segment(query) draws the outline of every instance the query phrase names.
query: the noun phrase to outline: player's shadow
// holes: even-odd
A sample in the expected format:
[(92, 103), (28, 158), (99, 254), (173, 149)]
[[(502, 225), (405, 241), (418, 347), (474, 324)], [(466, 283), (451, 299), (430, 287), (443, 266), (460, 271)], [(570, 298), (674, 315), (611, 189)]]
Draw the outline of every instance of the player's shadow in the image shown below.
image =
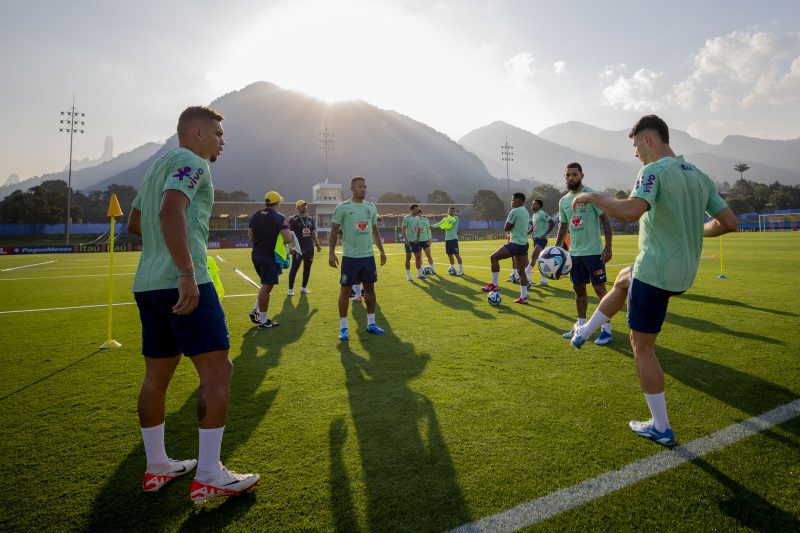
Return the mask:
[[(256, 500), (259, 488), (250, 495), (230, 499), (220, 504), (210, 503), (205, 507), (193, 510), (188, 496), (192, 474), (168, 484), (155, 494), (141, 492), (140, 485), (146, 462), (144, 450), (138, 431), (125, 437), (137, 443), (119, 464), (99, 492), (92, 506), (90, 522), (85, 527), (86, 531), (130, 529), (159, 530), (171, 525), (172, 529), (179, 526), (184, 530), (220, 530), (240, 517)], [(277, 388), (262, 391), (262, 385), (270, 369), (277, 366), (286, 346), (296, 341), (304, 330), (307, 319), (316, 309), (309, 313), (307, 300), (301, 298), (294, 312), (307, 318), (303, 320), (286, 319), (293, 327), (280, 327), (273, 330), (250, 329), (244, 334), (238, 356), (233, 353), (234, 373), (231, 389), (228, 417), (222, 445), (222, 460), (233, 453), (255, 433), (270, 409), (278, 393)], [(167, 414), (165, 439), (168, 453), (175, 458), (197, 457), (197, 426), (195, 413), (196, 390), (176, 412)], [(257, 472), (266, 465), (256, 463), (244, 465), (247, 471)], [(295, 305), (286, 301), (282, 315)], [(181, 361), (182, 365), (191, 365), (190, 361)]]
[(475, 299), (475, 296), (485, 294), (478, 291), (470, 290), (462, 285), (446, 279), (441, 279), (434, 282), (428, 282), (424, 290), (427, 294), (436, 301), (441, 303), (451, 309), (458, 310), (468, 311), (474, 314), (477, 318), (486, 319), (494, 319), (495, 317), (489, 313), (481, 310), (475, 305), (480, 301)]
[(799, 316), (798, 313), (795, 313), (784, 310), (767, 308), (754, 306), (741, 301), (721, 298), (695, 293), (685, 293), (679, 298), (697, 302), (725, 306), (730, 306), (739, 307), (756, 311), (768, 313), (782, 316), (793, 317)]
[(718, 323), (692, 316), (684, 316), (668, 311), (665, 321), (671, 324), (705, 333), (717, 333), (732, 337), (736, 337), (748, 339), (766, 344), (781, 345), (785, 343), (777, 339), (756, 334), (727, 328)]
[[(352, 416), (362, 464), (366, 497), (366, 528), (371, 531), (429, 531), (449, 529), (469, 521), (470, 517), (449, 452), (443, 438), (434, 407), (429, 399), (409, 388), (409, 381), (423, 373), (430, 356), (416, 352), (413, 345), (398, 339), (383, 318), (379, 323), (386, 327), (386, 335), (365, 338), (363, 314), (355, 313), (359, 321), (358, 334), (368, 355), (357, 354), (346, 341), (338, 345), (345, 376)], [(341, 451), (346, 429), (341, 419), (331, 424), (332, 494), (333, 512), (338, 531), (352, 531), (355, 527), (348, 477), (342, 465)], [(355, 331), (351, 327), (351, 340)]]
[(0, 397), (0, 402), (23, 391), (31, 387), (47, 380), (72, 367), (104, 351), (103, 349), (99, 349), (65, 366), (54, 371), (49, 374), (29, 383)]

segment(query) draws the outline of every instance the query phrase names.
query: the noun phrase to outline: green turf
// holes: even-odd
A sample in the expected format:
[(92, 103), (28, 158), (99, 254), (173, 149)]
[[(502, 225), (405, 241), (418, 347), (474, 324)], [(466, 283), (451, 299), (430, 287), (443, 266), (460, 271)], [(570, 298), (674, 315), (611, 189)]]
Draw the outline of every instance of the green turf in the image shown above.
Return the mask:
[[(235, 367), (229, 418), (223, 443), (223, 461), (234, 470), (259, 472), (263, 481), (252, 494), (195, 509), (188, 500), (189, 479), (176, 481), (154, 495), (139, 492), (145, 460), (136, 417), (136, 400), (144, 366), (139, 353), (140, 324), (135, 304), (113, 307), (113, 335), (124, 347), (100, 351), (107, 329), (106, 307), (1, 314), (0, 447), (6, 489), (0, 497), (0, 525), (5, 530), (63, 530), (440, 531), (501, 511), (659, 452), (661, 447), (630, 434), (626, 421), (648, 415), (635, 373), (623, 315), (614, 318), (615, 338), (609, 348), (588, 344), (576, 352), (560, 336), (575, 320), (574, 296), (567, 280), (531, 290), (528, 307), (511, 304), (518, 290), (502, 281), (503, 305), (490, 307), (478, 288), (489, 280), (488, 257), (500, 241), (461, 243), (467, 276), (447, 276), (442, 243), (433, 246), (439, 274), (426, 281), (405, 281), (401, 247), (388, 245), (389, 263), (378, 271), (378, 323), (388, 331), (383, 337), (367, 335), (363, 303), (350, 312), (351, 342), (338, 342), (337, 271), (327, 266), (325, 251), (316, 257), (308, 296), (286, 297), (286, 274), (275, 289), (270, 314), (282, 324), (274, 330), (254, 330), (247, 316), (256, 292), (230, 269), (237, 266), (253, 277), (248, 250), (211, 251), (220, 256)], [(719, 280), (719, 240), (707, 239), (697, 281), (688, 294), (673, 300), (657, 350), (664, 369), (670, 418), (679, 441), (686, 443), (800, 397), (800, 315), (793, 291), (800, 264), (800, 233), (731, 235), (724, 238), (724, 280)], [(800, 528), (800, 423), (796, 420), (541, 523), (536, 529), (793, 530)], [(98, 305), (108, 302), (108, 258), (99, 254), (0, 257), (0, 270), (49, 261), (56, 262), (0, 273), (0, 311)], [(197, 377), (186, 360), (178, 368), (168, 396), (167, 445), (171, 457), (194, 457), (197, 445), (194, 411)], [(138, 253), (115, 254), (114, 302), (131, 303), (130, 287)], [(636, 237), (616, 236), (610, 278), (635, 258)]]

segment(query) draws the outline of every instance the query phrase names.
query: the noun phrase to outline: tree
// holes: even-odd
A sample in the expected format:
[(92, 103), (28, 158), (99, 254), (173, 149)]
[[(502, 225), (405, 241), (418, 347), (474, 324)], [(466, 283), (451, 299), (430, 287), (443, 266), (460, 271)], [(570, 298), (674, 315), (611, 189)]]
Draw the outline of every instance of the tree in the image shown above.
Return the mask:
[(477, 192), (473, 199), (472, 204), (479, 218), (489, 223), (493, 221), (504, 219), (506, 213), (504, 204), (497, 194), (491, 190), (482, 189)]
[(416, 197), (409, 195), (407, 196), (400, 193), (394, 192), (386, 192), (379, 196), (377, 200), (378, 203), (421, 203)]
[(750, 169), (752, 167), (744, 163), (740, 162), (734, 166), (734, 170), (740, 173), (740, 179), (743, 179), (743, 173)]
[(440, 204), (450, 204), (454, 203), (452, 199), (447, 192), (437, 189), (427, 194), (426, 201), (427, 203)]
[(559, 200), (565, 194), (552, 185), (546, 184), (541, 184), (534, 188), (531, 194), (530, 200), (538, 198), (542, 199), (544, 211), (552, 216), (554, 216), (558, 211)]
[(215, 201), (247, 202), (252, 201), (249, 196), (246, 192), (240, 190), (236, 190), (229, 193), (224, 191), (220, 189), (215, 189), (214, 193), (214, 197)]

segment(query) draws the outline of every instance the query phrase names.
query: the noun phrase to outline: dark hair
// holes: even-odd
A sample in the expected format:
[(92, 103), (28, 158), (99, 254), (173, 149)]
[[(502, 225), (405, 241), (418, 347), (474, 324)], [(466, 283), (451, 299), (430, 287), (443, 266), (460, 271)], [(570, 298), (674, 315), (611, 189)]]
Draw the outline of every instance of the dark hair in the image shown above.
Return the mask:
[(177, 130), (179, 137), (184, 136), (188, 133), (189, 124), (196, 119), (201, 119), (219, 121), (223, 121), (224, 117), (211, 108), (204, 106), (192, 106), (185, 109), (181, 114), (178, 121)]
[(641, 117), (638, 122), (634, 125), (629, 134), (629, 138), (633, 138), (636, 135), (645, 130), (655, 130), (664, 144), (669, 144), (669, 128), (663, 119), (655, 115), (652, 114)]
[(524, 204), (526, 198), (525, 194), (524, 194), (520, 192), (515, 192), (512, 196), (513, 198), (521, 200)]
[(366, 180), (364, 177), (360, 176), (354, 176), (350, 181), (350, 188), (352, 189), (353, 186), (356, 181), (364, 181), (366, 184)]
[(543, 206), (543, 200), (539, 198), (537, 198), (533, 200), (533, 204), (538, 203), (541, 209)]
[(582, 168), (582, 167), (579, 163), (575, 162), (574, 162), (567, 164), (566, 168), (574, 168), (578, 169), (579, 172), (583, 173)]
[(413, 203), (409, 205), (409, 210), (418, 208), (420, 206), (416, 203)]

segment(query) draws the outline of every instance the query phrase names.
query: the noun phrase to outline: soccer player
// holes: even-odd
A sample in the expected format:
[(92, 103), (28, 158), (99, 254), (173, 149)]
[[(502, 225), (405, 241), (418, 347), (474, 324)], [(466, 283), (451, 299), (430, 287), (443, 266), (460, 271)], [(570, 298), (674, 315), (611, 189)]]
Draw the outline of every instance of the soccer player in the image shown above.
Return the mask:
[[(198, 504), (217, 497), (238, 495), (253, 488), (260, 480), (257, 474), (238, 474), (227, 469), (220, 463), (220, 451), (227, 413), (233, 365), (229, 357), (229, 334), (224, 314), (207, 267), (207, 241), (210, 215), (213, 202), (213, 189), (208, 161), (214, 162), (223, 151), (224, 141), (221, 115), (207, 107), (188, 107), (179, 117), (177, 129), (179, 146), (160, 157), (150, 168), (143, 179), (131, 211), (128, 230), (142, 238), (143, 247), (133, 285), (133, 290), (142, 323), (142, 351), (145, 361), (145, 374), (138, 400), (138, 414), (147, 462), (141, 489), (153, 493), (173, 479), (198, 468), (190, 492), (191, 501)], [(181, 353), (190, 358), (198, 373), (200, 381), (197, 398), (197, 416), (199, 424), (199, 460), (173, 460), (167, 455), (164, 441), (166, 392), (174, 372), (181, 359)]]
[(289, 228), (295, 236), (300, 247), (300, 251), (293, 254), (289, 278), (289, 284), (288, 295), (293, 297), (294, 293), (293, 287), (296, 275), (299, 270), (301, 261), (303, 265), (303, 274), (302, 283), (300, 291), (303, 295), (311, 293), (307, 288), (311, 267), (314, 257), (314, 251), (320, 252), (321, 248), (318, 242), (313, 218), (306, 216), (308, 204), (303, 200), (299, 200), (295, 203), (297, 212), (289, 221)]
[(408, 281), (412, 281), (410, 266), (411, 255), (413, 254), (415, 259), (415, 264), (418, 274), (418, 279), (427, 279), (422, 270), (421, 252), (419, 238), (420, 227), (417, 212), (418, 204), (412, 203), (409, 207), (409, 214), (405, 215), (401, 224), (405, 241), (405, 253), (406, 251), (405, 264), (406, 272)]
[(286, 218), (276, 210), (284, 199), (277, 191), (269, 191), (265, 196), (265, 208), (254, 213), (251, 217), (248, 230), (248, 236), (253, 245), (251, 256), (252, 261), (261, 283), (254, 309), (250, 315), (251, 320), (263, 329), (278, 327), (278, 323), (268, 318), (268, 311), (271, 289), (277, 284), (280, 273), (275, 256), (275, 249), (279, 235), (287, 247), (291, 246), (292, 238)]
[[(530, 284), (532, 269), (536, 267), (536, 262), (542, 250), (547, 247), (547, 237), (555, 225), (555, 221), (543, 210), (543, 200), (538, 198), (532, 201), (531, 227), (529, 232), (532, 236), (534, 246), (530, 262), (526, 268), (525, 272)], [(548, 286), (547, 278), (541, 273), (541, 281), (536, 285), (541, 286)]]
[(377, 280), (377, 272), (372, 245), (374, 241), (380, 252), (380, 263), (382, 267), (386, 262), (386, 256), (377, 226), (377, 209), (373, 204), (365, 201), (367, 186), (365, 178), (356, 175), (350, 182), (351, 198), (337, 205), (332, 218), (329, 260), (330, 267), (336, 268), (340, 265), (335, 252), (340, 227), (343, 237), (343, 254), (341, 264), (340, 290), (338, 302), (340, 321), (339, 339), (343, 341), (349, 340), (347, 316), (351, 286), (362, 282), (367, 310), (367, 333), (383, 334), (384, 330), (377, 326), (375, 319), (376, 297), (374, 285)]
[(500, 268), (499, 261), (510, 257), (514, 266), (521, 274), (519, 275), (520, 295), (514, 302), (520, 304), (527, 304), (527, 278), (525, 274), (525, 268), (527, 261), (529, 245), (527, 237), (530, 216), (524, 206), (525, 196), (522, 192), (516, 192), (512, 195), (511, 208), (503, 230), (510, 233), (510, 241), (492, 254), (490, 258), (491, 263), (492, 281), (480, 289), (485, 292), (498, 291), (498, 285)]
[[(458, 270), (456, 275), (464, 275), (462, 259), (459, 252), (458, 233), (459, 217), (455, 215), (456, 209), (452, 205), (448, 210), (447, 220), (449, 225), (445, 230), (445, 249), (451, 266), (454, 266), (454, 257), (458, 262)], [(443, 220), (433, 225), (434, 228), (440, 228), (446, 219)]]
[[(569, 163), (565, 170), (565, 181), (569, 192), (560, 199), (559, 206), (560, 222), (556, 246), (561, 246), (569, 231), (570, 241), (570, 254), (572, 261), (572, 269), (570, 275), (576, 297), (577, 320), (571, 330), (563, 334), (564, 338), (571, 339), (576, 329), (585, 323), (588, 305), (586, 285), (590, 281), (599, 300), (607, 293), (605, 285), (607, 279), (605, 265), (612, 258), (612, 231), (609, 219), (598, 207), (590, 204), (573, 207), (573, 198), (581, 192), (590, 192), (594, 190), (582, 184), (584, 176), (580, 163)], [(608, 344), (612, 339), (610, 323), (603, 325), (603, 329), (595, 344), (600, 345)], [(601, 227), (605, 238), (605, 247), (600, 239)]]
[(432, 256), (430, 248), (431, 244), (431, 227), (429, 219), (423, 215), (422, 209), (418, 207), (417, 210), (417, 216), (419, 219), (419, 237), (420, 249), (425, 252), (428, 262), (433, 274), (435, 274), (434, 262)]
[[(667, 446), (674, 444), (675, 438), (668, 419), (664, 394), (664, 375), (655, 353), (655, 342), (665, 319), (669, 298), (689, 290), (696, 276), (704, 237), (713, 237), (737, 230), (737, 219), (716, 190), (713, 181), (696, 167), (675, 154), (669, 145), (669, 129), (662, 119), (654, 115), (641, 117), (629, 133), (637, 156), (643, 164), (629, 198), (620, 200), (604, 194), (585, 192), (573, 198), (573, 205), (595, 205), (611, 216), (627, 222), (639, 221), (639, 252), (633, 266), (625, 268), (618, 274), (613, 288), (603, 299), (588, 323), (577, 330), (571, 342), (578, 349), (592, 332), (618, 312), (627, 300), (628, 306), (628, 322), (636, 369), (652, 418), (645, 422), (633, 420), (628, 425), (636, 434)], [(713, 218), (705, 223), (706, 213)]]

